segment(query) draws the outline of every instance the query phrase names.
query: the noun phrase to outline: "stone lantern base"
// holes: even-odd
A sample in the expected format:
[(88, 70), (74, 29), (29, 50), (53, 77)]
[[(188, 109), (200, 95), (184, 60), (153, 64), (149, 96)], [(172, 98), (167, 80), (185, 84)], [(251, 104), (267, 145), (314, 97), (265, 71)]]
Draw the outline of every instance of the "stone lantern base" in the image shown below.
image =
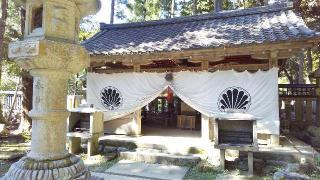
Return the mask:
[(35, 160), (26, 156), (22, 158), (17, 162), (12, 165), (9, 170), (4, 177), (3, 180), (44, 180), (64, 179), (67, 180), (71, 179), (80, 180), (90, 180), (90, 173), (80, 158), (70, 153), (67, 157), (61, 159), (49, 160)]

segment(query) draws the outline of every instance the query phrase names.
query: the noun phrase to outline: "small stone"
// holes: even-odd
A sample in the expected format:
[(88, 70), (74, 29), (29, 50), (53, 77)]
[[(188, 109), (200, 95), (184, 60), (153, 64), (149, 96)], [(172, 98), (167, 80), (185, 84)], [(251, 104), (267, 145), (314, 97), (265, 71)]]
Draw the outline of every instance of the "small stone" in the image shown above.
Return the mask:
[(255, 172), (260, 174), (260, 172), (261, 174), (263, 170), (266, 165), (265, 161), (261, 159), (254, 159), (254, 170)]
[(197, 167), (198, 171), (203, 172), (209, 172), (214, 170), (214, 166), (209, 163), (206, 161), (200, 161), (202, 162), (198, 163), (196, 167)]
[(274, 180), (280, 180), (284, 179), (284, 172), (283, 171), (279, 171), (275, 173), (274, 172), (273, 179)]
[(309, 180), (312, 179), (308, 176), (304, 174), (300, 174), (296, 172), (286, 172), (284, 173), (284, 177), (285, 179), (289, 179), (304, 180)]
[(105, 159), (108, 161), (110, 161), (118, 157), (118, 153), (108, 153), (105, 155)]
[(104, 146), (103, 145), (99, 145), (98, 148), (98, 152), (103, 152), (104, 150)]
[(122, 152), (129, 151), (129, 149), (124, 147), (118, 147), (117, 150), (118, 152)]
[(299, 170), (299, 164), (290, 163), (288, 164), (287, 165), (285, 171), (286, 172), (298, 172)]
[(118, 152), (117, 151), (117, 147), (109, 146), (105, 146), (103, 152), (107, 154), (108, 153)]
[(296, 172), (291, 172), (279, 171), (275, 173), (274, 172), (273, 180), (282, 180), (286, 179), (291, 180), (291, 179), (298, 180), (308, 180), (312, 179), (308, 176), (303, 174), (300, 174)]

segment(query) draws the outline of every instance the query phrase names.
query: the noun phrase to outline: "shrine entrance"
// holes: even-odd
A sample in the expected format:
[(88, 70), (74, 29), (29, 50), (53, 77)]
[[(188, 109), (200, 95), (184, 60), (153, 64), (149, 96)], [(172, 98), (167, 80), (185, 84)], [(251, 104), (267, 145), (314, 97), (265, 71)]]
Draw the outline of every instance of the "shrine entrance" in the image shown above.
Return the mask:
[[(162, 135), (168, 135), (167, 133), (174, 135), (193, 134), (196, 136), (200, 135), (201, 127), (201, 113), (192, 108), (185, 103), (177, 96), (174, 93), (169, 87), (159, 96), (147, 105), (143, 107), (141, 112), (142, 128), (142, 134), (145, 135), (151, 134)], [(196, 131), (197, 132), (189, 133), (192, 131)]]

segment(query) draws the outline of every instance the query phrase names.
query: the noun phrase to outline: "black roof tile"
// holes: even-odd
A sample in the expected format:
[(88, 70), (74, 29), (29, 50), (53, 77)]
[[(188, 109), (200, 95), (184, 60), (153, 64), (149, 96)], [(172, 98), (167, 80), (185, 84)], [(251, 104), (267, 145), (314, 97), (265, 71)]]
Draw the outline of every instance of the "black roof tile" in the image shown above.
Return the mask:
[(284, 3), (247, 9), (236, 10), (192, 16), (174, 18), (162, 20), (120, 24), (101, 24), (100, 31), (91, 38), (81, 44), (92, 54), (103, 54), (107, 55), (120, 54), (145, 53), (167, 51), (177, 51), (190, 49), (211, 48), (220, 47), (226, 45), (260, 44), (262, 43), (282, 41), (297, 40), (314, 37), (320, 37), (320, 33), (310, 29), (304, 24), (303, 20), (292, 11), (292, 5), (288, 3)]

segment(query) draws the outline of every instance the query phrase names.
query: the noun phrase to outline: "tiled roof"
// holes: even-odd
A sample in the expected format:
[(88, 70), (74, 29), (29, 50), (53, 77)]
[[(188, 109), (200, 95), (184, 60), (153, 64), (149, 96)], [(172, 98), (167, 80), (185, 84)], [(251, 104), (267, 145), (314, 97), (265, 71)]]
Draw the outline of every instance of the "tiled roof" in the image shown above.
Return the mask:
[(107, 55), (122, 54), (145, 53), (168, 51), (178, 51), (191, 49), (214, 48), (225, 46), (256, 44), (271, 42), (293, 41), (316, 37), (320, 37), (320, 33), (309, 29), (304, 23), (302, 19), (293, 12), (291, 4), (284, 3), (266, 6), (240, 10), (225, 11), (201, 15), (183, 17), (161, 20), (109, 25), (110, 24), (101, 24), (101, 31), (91, 38), (81, 44), (92, 54), (103, 54)]

